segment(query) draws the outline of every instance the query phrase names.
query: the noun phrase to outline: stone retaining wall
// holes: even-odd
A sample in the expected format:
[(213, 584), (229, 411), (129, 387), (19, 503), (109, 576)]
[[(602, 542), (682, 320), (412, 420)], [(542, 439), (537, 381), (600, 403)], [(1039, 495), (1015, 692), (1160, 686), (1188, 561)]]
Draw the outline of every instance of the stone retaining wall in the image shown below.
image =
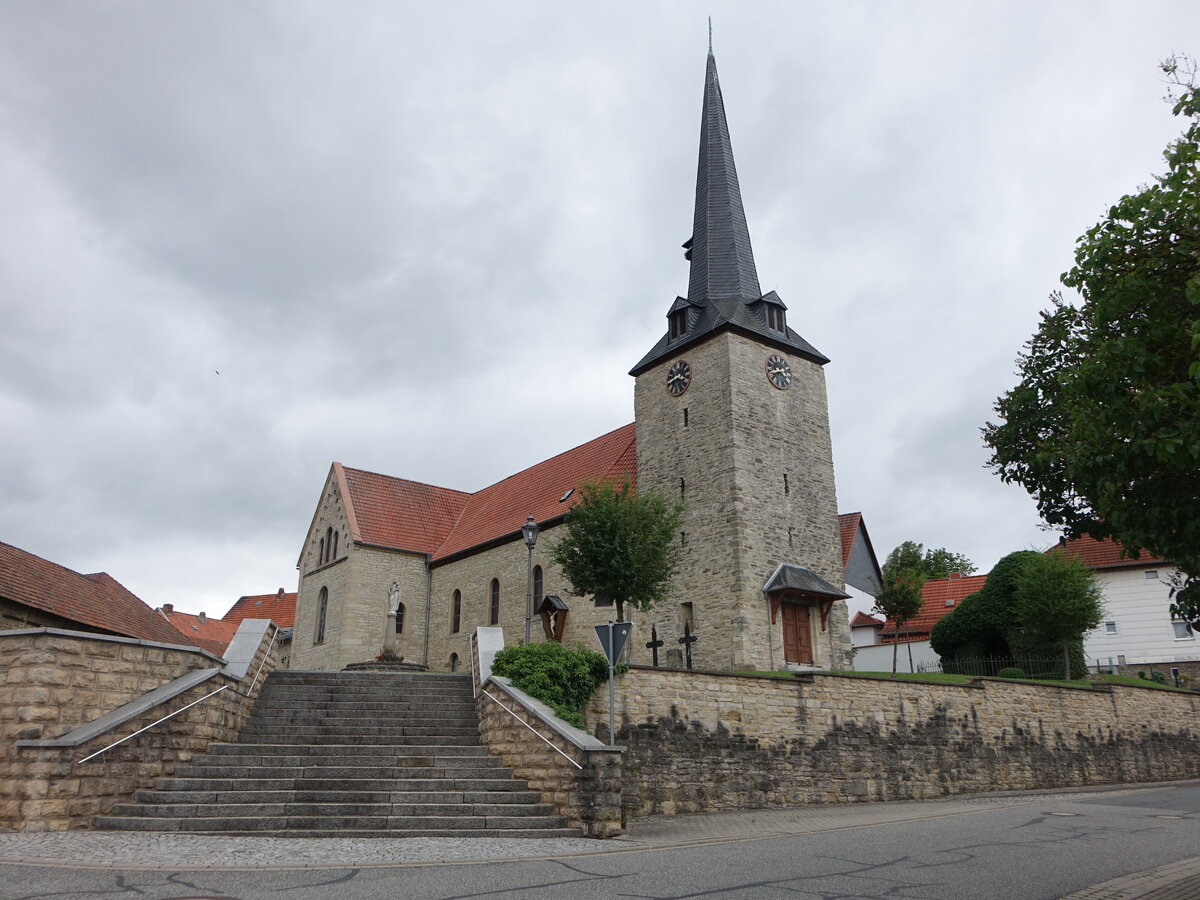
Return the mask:
[[(1121, 686), (1097, 691), (987, 679), (963, 687), (824, 674), (788, 679), (635, 668), (616, 681), (617, 741), (625, 745), (623, 806), (628, 816), (890, 799), (924, 799), (971, 792), (1046, 788), (1200, 777), (1200, 695)], [(590, 732), (607, 735), (607, 692), (598, 691), (585, 713)]]
[[(224, 662), (199, 649), (79, 632), (41, 629), (0, 633), (0, 752), (0, 830), (51, 831), (87, 828), (92, 816), (109, 812), (115, 803), (128, 801), (134, 793), (206, 749), (210, 742), (234, 740), (254, 700), (248, 690), (261, 667), (254, 695), (277, 661), (267, 630), (242, 679), (222, 673), (75, 747), (19, 746), (17, 742), (56, 739), (191, 671), (221, 669)], [(88, 762), (76, 761), (222, 687), (228, 689)]]

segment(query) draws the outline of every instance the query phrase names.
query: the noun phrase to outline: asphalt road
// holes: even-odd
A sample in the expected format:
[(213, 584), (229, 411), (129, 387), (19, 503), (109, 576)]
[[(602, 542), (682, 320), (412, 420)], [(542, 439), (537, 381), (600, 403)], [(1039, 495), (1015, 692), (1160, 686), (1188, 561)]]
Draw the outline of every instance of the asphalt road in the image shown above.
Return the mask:
[(130, 897), (163, 900), (214, 898), (313, 900), (367, 898), (548, 898), (687, 898), (691, 897), (768, 898), (951, 898), (955, 900), (1059, 898), (1113, 878), (1200, 855), (1200, 786), (1183, 786), (1085, 799), (1049, 795), (1022, 806), (987, 806), (938, 818), (771, 838), (740, 836), (687, 846), (603, 851), (595, 855), (434, 865), (186, 871), (7, 865), (0, 868), (0, 896), (6, 900)]

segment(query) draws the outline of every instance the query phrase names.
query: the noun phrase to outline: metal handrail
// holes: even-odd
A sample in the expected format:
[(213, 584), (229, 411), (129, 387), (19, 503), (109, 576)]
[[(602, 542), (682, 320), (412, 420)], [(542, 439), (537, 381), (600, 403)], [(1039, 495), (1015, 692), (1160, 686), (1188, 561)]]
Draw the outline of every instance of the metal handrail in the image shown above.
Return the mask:
[(583, 766), (578, 763), (538, 732), (531, 726), (516, 714), (513, 710), (506, 706), (485, 689), (481, 692), (498, 705), (550, 747), (578, 769), (582, 770)]
[(76, 762), (76, 764), (81, 764), (152, 728), (160, 723), (221, 692), (228, 689), (231, 685), (226, 685), (192, 702), (127, 736)]
[[(189, 703), (107, 746), (77, 761), (75, 765), (84, 763), (96, 757), (190, 708), (232, 687), (232, 685), (226, 685)], [(250, 687), (245, 696), (251, 696), (257, 683), (258, 678), (265, 663), (269, 657), (280, 629), (272, 622), (274, 629), (269, 643), (263, 652), (263, 656)]]

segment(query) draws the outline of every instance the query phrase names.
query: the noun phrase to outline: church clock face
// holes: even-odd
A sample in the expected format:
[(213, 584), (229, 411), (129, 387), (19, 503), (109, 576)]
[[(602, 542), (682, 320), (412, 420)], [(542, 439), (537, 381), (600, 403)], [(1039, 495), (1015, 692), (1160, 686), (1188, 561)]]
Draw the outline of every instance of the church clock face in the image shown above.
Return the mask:
[(666, 389), (673, 396), (680, 396), (687, 391), (690, 384), (692, 374), (690, 366), (686, 360), (678, 360), (668, 369), (666, 377)]
[(766, 360), (766, 369), (767, 377), (771, 384), (778, 389), (785, 390), (789, 387), (792, 379), (792, 373), (788, 361), (780, 355), (774, 353)]

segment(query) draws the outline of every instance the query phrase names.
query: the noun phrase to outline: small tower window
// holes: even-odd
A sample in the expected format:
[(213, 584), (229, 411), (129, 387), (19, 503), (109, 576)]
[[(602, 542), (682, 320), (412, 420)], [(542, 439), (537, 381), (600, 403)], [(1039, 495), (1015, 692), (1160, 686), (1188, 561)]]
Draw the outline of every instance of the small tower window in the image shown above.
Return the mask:
[(669, 340), (674, 340), (684, 335), (687, 330), (687, 309), (680, 309), (674, 311), (669, 314)]
[(500, 609), (500, 587), (498, 579), (492, 579), (490, 589), (489, 625), (495, 626), (499, 623)]
[(785, 315), (785, 310), (772, 304), (767, 304), (767, 322), (769, 329), (780, 332), (786, 332)]

